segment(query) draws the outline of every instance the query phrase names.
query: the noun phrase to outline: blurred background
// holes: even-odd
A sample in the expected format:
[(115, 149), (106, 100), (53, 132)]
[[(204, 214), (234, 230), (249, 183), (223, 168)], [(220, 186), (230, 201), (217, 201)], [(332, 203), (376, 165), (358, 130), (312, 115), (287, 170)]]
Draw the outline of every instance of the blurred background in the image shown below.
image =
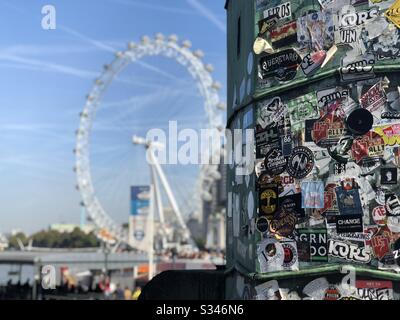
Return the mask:
[[(68, 298), (131, 299), (152, 276), (166, 269), (214, 268), (224, 262), (224, 243), (225, 171), (222, 165), (207, 168), (196, 165), (169, 164), (159, 166), (168, 183), (166, 190), (158, 171), (152, 179), (144, 147), (132, 143), (132, 136), (145, 137), (149, 130), (159, 128), (168, 133), (169, 121), (177, 121), (177, 130), (216, 128), (220, 130), (225, 120), (224, 102), (226, 95), (226, 20), (223, 0), (53, 0), (50, 5), (46, 1), (0, 0), (0, 93), (0, 191), (1, 209), (0, 244), (0, 298)], [(145, 199), (137, 198), (135, 189), (144, 186)], [(41, 272), (44, 265), (54, 266), (55, 279), (51, 271)], [(52, 287), (52, 280), (56, 281), (56, 289), (47, 291), (46, 285)], [(160, 190), (149, 189), (155, 180)], [(168, 192), (173, 195), (178, 211), (174, 207)], [(148, 211), (139, 212), (142, 205)]]

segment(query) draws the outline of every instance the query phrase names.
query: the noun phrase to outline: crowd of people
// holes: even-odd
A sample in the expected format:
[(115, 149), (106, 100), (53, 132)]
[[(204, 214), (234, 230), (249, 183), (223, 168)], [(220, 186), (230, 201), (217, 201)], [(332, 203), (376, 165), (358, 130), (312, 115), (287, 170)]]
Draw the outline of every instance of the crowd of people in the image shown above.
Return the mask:
[(20, 280), (15, 284), (14, 285), (10, 279), (5, 286), (0, 286), (0, 300), (15, 299), (17, 299), (26, 300), (31, 298), (32, 291), (32, 287), (28, 278), (27, 281), (22, 284)]

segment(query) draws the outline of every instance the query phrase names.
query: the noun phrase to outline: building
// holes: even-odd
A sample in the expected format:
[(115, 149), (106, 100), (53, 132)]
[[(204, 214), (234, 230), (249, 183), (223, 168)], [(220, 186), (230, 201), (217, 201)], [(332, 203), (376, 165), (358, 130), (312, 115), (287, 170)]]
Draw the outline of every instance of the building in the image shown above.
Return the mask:
[(57, 231), (61, 233), (71, 233), (77, 228), (81, 230), (86, 234), (88, 234), (94, 231), (95, 231), (95, 226), (91, 225), (85, 225), (82, 227), (81, 225), (73, 224), (51, 224), (49, 228), (52, 231)]

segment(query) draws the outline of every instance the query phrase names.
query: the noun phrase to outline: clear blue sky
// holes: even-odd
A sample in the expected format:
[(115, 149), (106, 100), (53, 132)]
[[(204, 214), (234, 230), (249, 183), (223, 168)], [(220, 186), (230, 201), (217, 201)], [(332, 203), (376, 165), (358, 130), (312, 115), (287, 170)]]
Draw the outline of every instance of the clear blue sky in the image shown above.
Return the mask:
[[(59, 222), (79, 223), (80, 195), (75, 189), (74, 158), (75, 131), (79, 123), (78, 115), (85, 103), (85, 97), (103, 66), (113, 60), (113, 54), (104, 47), (123, 50), (129, 41), (139, 41), (142, 35), (153, 35), (158, 32), (168, 35), (174, 33), (182, 40), (190, 39), (194, 47), (205, 51), (205, 62), (215, 65), (214, 78), (223, 84), (220, 96), (225, 101), (226, 89), (226, 40), (224, 0), (54, 0), (50, 2), (35, 0), (0, 0), (1, 17), (0, 22), (0, 189), (1, 215), (0, 232), (7, 232), (14, 228), (20, 228), (29, 233)], [(154, 127), (165, 128), (169, 120), (178, 120), (181, 127), (203, 128), (205, 121), (201, 97), (186, 70), (165, 58), (147, 58), (143, 61), (155, 67), (155, 71), (137, 64), (129, 66), (122, 76), (132, 80), (130, 85), (114, 82), (106, 93), (94, 126), (91, 146), (93, 179), (100, 199), (110, 214), (119, 222), (126, 222), (129, 211), (129, 185), (144, 184), (150, 182), (143, 150), (130, 144), (131, 134), (145, 134), (147, 130)], [(181, 204), (184, 198), (190, 199), (197, 168), (183, 168), (178, 166), (165, 168)], [(57, 30), (45, 30), (41, 29), (42, 5), (54, 4), (57, 15)]]

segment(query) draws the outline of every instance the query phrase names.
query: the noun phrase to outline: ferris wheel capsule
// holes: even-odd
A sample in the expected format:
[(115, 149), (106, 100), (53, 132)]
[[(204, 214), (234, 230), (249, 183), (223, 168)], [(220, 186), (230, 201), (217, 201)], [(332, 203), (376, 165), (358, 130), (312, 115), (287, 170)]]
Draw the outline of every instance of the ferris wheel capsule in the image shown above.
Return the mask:
[(220, 102), (216, 105), (217, 109), (221, 110), (225, 110), (226, 108), (226, 104), (222, 102)]
[(116, 57), (118, 58), (122, 58), (124, 55), (124, 53), (120, 51), (117, 51), (115, 54)]
[(150, 42), (150, 38), (149, 37), (145, 35), (146, 36), (142, 36), (141, 41), (142, 44), (148, 44)]
[(213, 65), (209, 64), (208, 63), (205, 67), (206, 70), (211, 73), (212, 71), (213, 73), (214, 69)]
[(137, 47), (137, 45), (133, 42), (129, 42), (128, 45), (128, 49), (131, 50)]
[(164, 35), (162, 33), (158, 33), (155, 35), (155, 39), (161, 41), (165, 39)]
[(80, 112), (79, 116), (84, 118), (88, 117), (89, 114), (87, 110), (85, 109), (81, 112)]
[(192, 44), (189, 40), (185, 40), (184, 42), (183, 40), (182, 47), (185, 48), (189, 48), (193, 45)]
[(204, 192), (202, 195), (202, 199), (207, 202), (208, 202), (212, 201), (213, 197), (212, 197), (211, 193), (207, 192)]
[(213, 81), (212, 88), (216, 90), (220, 90), (222, 86), (220, 85), (222, 84), (216, 81), (214, 83)]
[(199, 58), (203, 58), (204, 56), (204, 52), (201, 50), (197, 50), (193, 53), (195, 57)]
[(179, 39), (177, 35), (173, 34), (169, 36), (168, 39), (170, 42), (176, 43), (178, 40)]

